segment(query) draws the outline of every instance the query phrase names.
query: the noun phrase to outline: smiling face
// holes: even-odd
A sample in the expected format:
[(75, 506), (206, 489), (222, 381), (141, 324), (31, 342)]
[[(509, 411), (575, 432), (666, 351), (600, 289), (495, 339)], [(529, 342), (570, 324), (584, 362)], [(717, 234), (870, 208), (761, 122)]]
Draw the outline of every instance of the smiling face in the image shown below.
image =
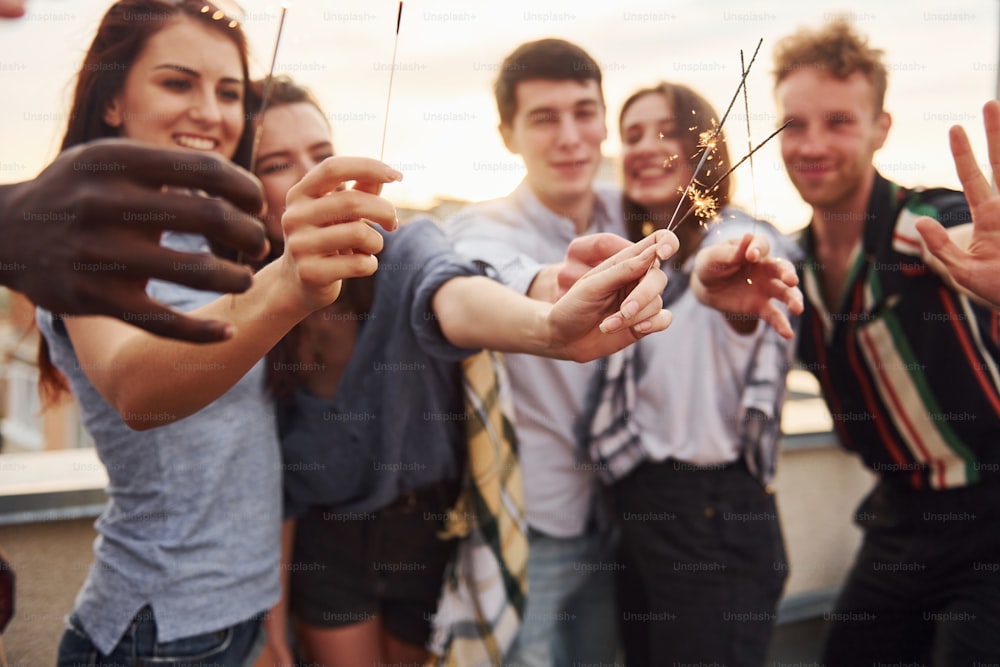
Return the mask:
[(325, 118), (312, 103), (300, 102), (273, 107), (264, 114), (256, 174), (263, 184), (268, 207), (268, 214), (265, 222), (269, 239), (274, 250), (280, 253), (283, 246), (283, 236), (280, 220), (285, 207), (287, 193), (310, 169), (334, 154), (331, 138), (331, 130)]
[(104, 113), (105, 123), (118, 129), (122, 136), (160, 146), (216, 152), (230, 159), (235, 154), (245, 123), (243, 102), (245, 87), (239, 50), (232, 41), (189, 18), (179, 16), (150, 38), (128, 71), (123, 89), (112, 101)]
[(843, 79), (832, 77), (816, 67), (804, 67), (782, 78), (775, 91), (780, 123), (792, 122), (780, 135), (782, 157), (789, 177), (804, 200), (820, 211), (865, 210), (874, 175), (873, 155), (884, 144), (891, 121), (888, 114), (876, 108), (874, 89), (864, 73), (856, 72)]
[(533, 79), (519, 82), (516, 89), (517, 107), (511, 123), (501, 125), (500, 130), (507, 148), (524, 159), (527, 172), (526, 181), (540, 201), (552, 211), (569, 216), (583, 204), (589, 204), (593, 196), (592, 188), (601, 160), (601, 145), (607, 136), (604, 107), (598, 83), (594, 80), (585, 81)]
[(638, 97), (623, 113), (621, 119), (621, 129), (623, 148), (623, 172), (624, 190), (627, 197), (651, 211), (658, 209), (674, 209), (684, 188), (690, 180), (693, 170), (689, 157), (685, 152), (681, 137), (686, 128), (680, 126), (664, 95), (658, 92), (651, 92)]

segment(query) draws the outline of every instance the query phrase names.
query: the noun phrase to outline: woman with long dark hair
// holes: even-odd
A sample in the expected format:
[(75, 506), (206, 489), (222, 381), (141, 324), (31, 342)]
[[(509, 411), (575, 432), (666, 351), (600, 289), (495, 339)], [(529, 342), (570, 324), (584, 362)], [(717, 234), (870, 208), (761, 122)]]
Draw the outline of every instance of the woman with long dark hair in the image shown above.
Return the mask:
[[(333, 160), (323, 175), (303, 182), (290, 196), (283, 221), (287, 252), (256, 274), (251, 290), (233, 298), (152, 280), (147, 293), (171, 307), (229, 322), (226, 341), (200, 346), (160, 338), (107, 317), (64, 317), (39, 309), (38, 320), (44, 339), (39, 358), (43, 384), (54, 394), (69, 383), (109, 477), (109, 503), (96, 525), (95, 560), (69, 619), (59, 650), (59, 665), (242, 665), (259, 635), (261, 615), (279, 598), (280, 463), (271, 401), (264, 387), (262, 357), (295, 323), (338, 297), (341, 277), (372, 274), (383, 239), (363, 218), (391, 229), (396, 225), (393, 206), (372, 193), (401, 175), (378, 161), (354, 158)], [(63, 148), (115, 135), (158, 146), (213, 153), (249, 168), (252, 132), (247, 120), (247, 46), (237, 18), (202, 0), (121, 0), (104, 15), (80, 70)], [(216, 262), (203, 235), (167, 233), (161, 242), (164, 247), (201, 254), (184, 268), (193, 275)], [(127, 212), (137, 238), (154, 234), (143, 223), (164, 214), (154, 195), (143, 208)], [(109, 265), (97, 261), (78, 265), (77, 271), (129, 272), (128, 263)], [(355, 190), (332, 192), (344, 181), (358, 181)]]
[[(768, 236), (776, 255), (793, 251), (773, 228), (730, 205), (730, 180), (712, 186), (731, 164), (725, 136), (715, 133), (719, 117), (705, 99), (687, 86), (664, 83), (636, 92), (625, 102), (620, 116), (625, 222), (632, 240), (668, 226), (679, 208), (678, 220), (697, 203), (701, 208), (675, 229), (681, 249), (664, 267), (669, 279), (663, 302), (674, 314), (674, 324), (663, 335), (641, 342), (634, 358), (635, 395), (629, 418), (637, 436), (633, 470), (620, 469), (612, 490), (617, 515), (621, 520), (624, 567), (619, 578), (627, 659), (630, 665), (715, 662), (754, 667), (764, 662), (787, 569), (781, 532), (770, 482), (774, 469), (785, 378), (792, 350), (791, 342), (756, 317), (736, 318), (702, 305), (687, 286), (698, 249), (716, 243), (747, 244), (745, 235), (753, 231)], [(681, 201), (706, 146), (711, 154), (696, 181), (697, 197)]]

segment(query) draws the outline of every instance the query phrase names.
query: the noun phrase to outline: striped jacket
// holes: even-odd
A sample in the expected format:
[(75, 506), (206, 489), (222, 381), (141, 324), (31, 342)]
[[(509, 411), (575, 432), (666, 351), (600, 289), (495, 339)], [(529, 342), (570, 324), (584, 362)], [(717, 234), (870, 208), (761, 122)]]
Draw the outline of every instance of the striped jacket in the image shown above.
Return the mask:
[(841, 443), (861, 456), (867, 465), (884, 478), (898, 480), (918, 489), (939, 489), (965, 486), (1000, 477), (1000, 385), (997, 312), (977, 305), (948, 287), (921, 259), (921, 243), (913, 222), (922, 215), (934, 217), (947, 227), (970, 221), (968, 205), (961, 193), (943, 189), (907, 190), (877, 175), (868, 209), (861, 251), (854, 256), (840, 310), (828, 312), (822, 299), (810, 227), (799, 239), (807, 258), (800, 270), (805, 303), (798, 353), (805, 366), (818, 376)]

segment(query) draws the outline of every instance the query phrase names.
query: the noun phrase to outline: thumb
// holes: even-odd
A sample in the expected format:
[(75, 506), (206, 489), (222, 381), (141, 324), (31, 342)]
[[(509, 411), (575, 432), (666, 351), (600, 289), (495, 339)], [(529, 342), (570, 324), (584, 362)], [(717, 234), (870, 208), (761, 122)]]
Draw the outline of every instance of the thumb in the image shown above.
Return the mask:
[(924, 216), (918, 219), (915, 224), (917, 231), (921, 236), (929, 252), (950, 268), (959, 266), (963, 260), (963, 254), (959, 247), (953, 242), (945, 228), (937, 221), (932, 218)]

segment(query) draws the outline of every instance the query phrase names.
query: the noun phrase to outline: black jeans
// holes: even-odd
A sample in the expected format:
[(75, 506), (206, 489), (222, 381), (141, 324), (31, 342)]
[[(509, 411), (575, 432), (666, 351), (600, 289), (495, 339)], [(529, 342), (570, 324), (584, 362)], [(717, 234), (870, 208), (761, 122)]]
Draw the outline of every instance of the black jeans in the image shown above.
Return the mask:
[(787, 564), (775, 502), (741, 463), (703, 468), (672, 460), (645, 463), (613, 487), (616, 517), (622, 526), (622, 568), (619, 573), (622, 632), (629, 667), (686, 663), (757, 667), (765, 662), (776, 617), (776, 608), (787, 574)]
[(913, 491), (883, 480), (861, 505), (855, 519), (865, 532), (862, 547), (834, 610), (822, 661), (829, 667), (858, 667), (896, 663), (942, 667), (997, 664), (1000, 657), (1000, 485), (980, 486), (944, 491)]

